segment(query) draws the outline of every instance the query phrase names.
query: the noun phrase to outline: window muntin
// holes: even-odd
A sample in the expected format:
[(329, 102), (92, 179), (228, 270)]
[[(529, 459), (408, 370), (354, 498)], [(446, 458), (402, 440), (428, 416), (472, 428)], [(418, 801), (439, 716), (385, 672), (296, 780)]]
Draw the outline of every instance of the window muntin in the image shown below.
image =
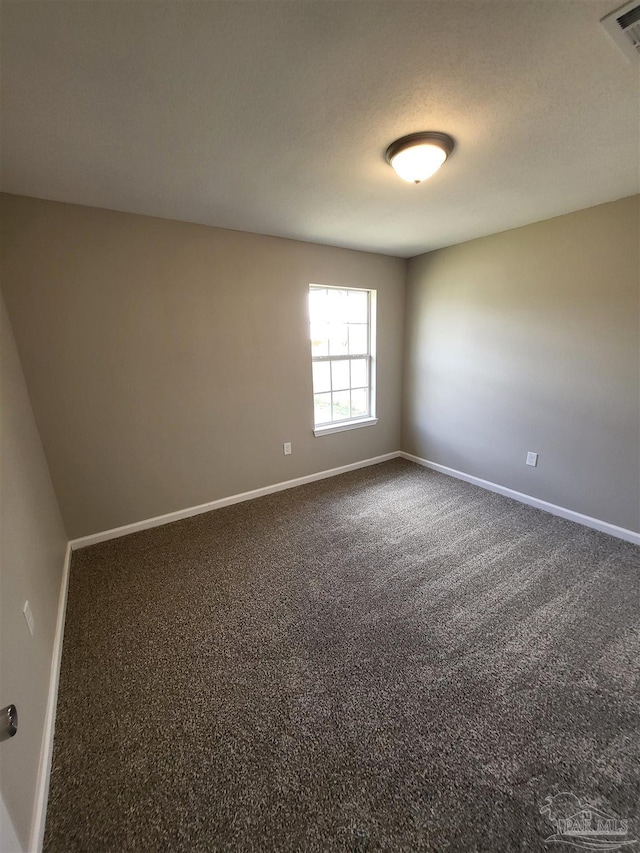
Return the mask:
[(309, 299), (314, 401), (314, 423), (316, 428), (344, 425), (373, 417), (373, 360), (372, 307), (374, 291), (358, 289), (310, 285)]

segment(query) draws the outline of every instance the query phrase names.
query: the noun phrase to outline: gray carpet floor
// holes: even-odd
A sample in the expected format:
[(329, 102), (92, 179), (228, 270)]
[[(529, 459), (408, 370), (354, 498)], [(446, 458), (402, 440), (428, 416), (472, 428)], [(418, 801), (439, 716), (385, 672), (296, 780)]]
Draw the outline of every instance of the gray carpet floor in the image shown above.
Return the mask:
[(47, 853), (118, 851), (451, 851), (504, 853), (574, 849), (544, 842), (555, 829), (541, 809), (547, 798), (566, 792), (630, 823), (628, 839), (640, 837), (640, 548), (399, 459), (77, 551), (72, 561), (45, 843)]

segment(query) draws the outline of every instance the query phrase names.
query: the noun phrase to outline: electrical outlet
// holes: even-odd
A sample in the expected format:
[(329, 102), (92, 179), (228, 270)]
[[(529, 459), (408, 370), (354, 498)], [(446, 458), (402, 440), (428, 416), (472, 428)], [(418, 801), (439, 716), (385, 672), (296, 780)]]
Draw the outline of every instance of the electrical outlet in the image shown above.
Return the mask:
[(283, 446), (284, 455), (291, 455), (292, 453), (292, 443), (290, 442), (285, 442)]
[(526, 464), (533, 467), (537, 466), (538, 457), (538, 453), (529, 451), (527, 453)]
[(23, 614), (26, 621), (31, 635), (33, 636), (35, 627), (34, 618), (30, 606), (28, 599), (23, 606)]

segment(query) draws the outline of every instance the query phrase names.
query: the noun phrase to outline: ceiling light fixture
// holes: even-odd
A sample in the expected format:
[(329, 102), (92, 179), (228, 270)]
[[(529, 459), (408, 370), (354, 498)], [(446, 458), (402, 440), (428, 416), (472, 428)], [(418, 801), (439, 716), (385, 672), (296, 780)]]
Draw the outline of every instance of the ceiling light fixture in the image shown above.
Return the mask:
[(418, 132), (403, 137), (390, 144), (386, 151), (386, 160), (394, 169), (400, 178), (408, 182), (417, 184), (430, 177), (440, 168), (454, 149), (454, 140), (449, 135), (439, 132)]

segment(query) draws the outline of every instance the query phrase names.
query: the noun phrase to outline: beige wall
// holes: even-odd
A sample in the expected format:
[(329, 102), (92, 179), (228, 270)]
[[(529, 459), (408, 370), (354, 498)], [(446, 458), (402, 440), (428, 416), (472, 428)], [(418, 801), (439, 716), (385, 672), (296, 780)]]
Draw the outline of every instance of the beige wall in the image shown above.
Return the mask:
[[(69, 535), (73, 538), (401, 448), (400, 395), (405, 262), (394, 258), (169, 221), (4, 195), (0, 197), (4, 221), (2, 281), (40, 431)], [(640, 402), (638, 196), (423, 255), (409, 262), (406, 322), (403, 450), (629, 529), (640, 530)], [(311, 375), (307, 336), (306, 298), (308, 282), (378, 288), (379, 425), (316, 439), (312, 434)], [(538, 469), (523, 465), (527, 449), (540, 452)], [(293, 456), (283, 457), (282, 441), (293, 441)]]
[[(35, 802), (36, 786), (46, 709), (56, 620), (66, 545), (66, 537), (37, 430), (4, 303), (0, 301), (0, 332), (1, 354), (0, 395), (0, 706), (16, 703), (19, 716), (19, 731), (11, 740), (0, 743), (0, 797), (5, 803), (23, 847), (27, 849)], [(30, 635), (22, 611), (25, 600), (29, 600), (35, 621), (34, 636)]]
[[(634, 531), (640, 531), (640, 248), (639, 197), (635, 196), (420, 256), (409, 262), (405, 335), (404, 451)], [(524, 465), (528, 449), (540, 453), (538, 468)]]
[[(6, 195), (1, 198), (4, 217), (3, 288), (56, 491), (71, 539), (296, 477), (400, 449), (402, 335), (406, 262), (400, 259), (196, 225)], [(311, 372), (306, 296), (309, 282), (378, 289), (378, 425), (318, 438), (313, 436)], [(294, 454), (284, 458), (282, 443), (291, 440)]]

